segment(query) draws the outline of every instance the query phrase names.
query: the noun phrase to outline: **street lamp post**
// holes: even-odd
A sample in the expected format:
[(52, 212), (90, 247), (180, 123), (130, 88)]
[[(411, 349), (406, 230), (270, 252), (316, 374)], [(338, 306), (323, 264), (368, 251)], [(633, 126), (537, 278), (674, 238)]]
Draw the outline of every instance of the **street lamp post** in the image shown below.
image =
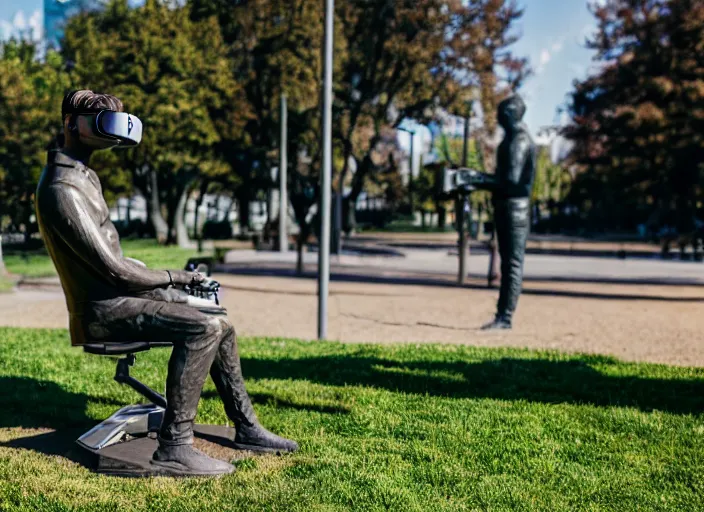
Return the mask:
[(318, 286), (318, 337), (321, 341), (327, 337), (327, 313), (330, 270), (330, 230), (331, 222), (330, 215), (332, 160), (332, 139), (331, 135), (332, 115), (332, 89), (334, 0), (325, 0), (325, 20), (323, 89), (322, 136), (322, 151), (323, 157), (320, 182), (321, 190), (320, 215), (321, 221), (319, 243)]
[[(460, 193), (456, 200), (456, 219), (459, 236), (458, 245), (459, 264), (458, 275), (458, 284), (463, 285), (466, 279), (466, 260), (469, 252), (468, 245), (465, 213), (471, 221), (471, 208), (469, 200), (469, 193)], [(463, 148), (462, 165), (465, 169), (468, 165), (469, 136), (472, 102), (469, 102), (467, 116), (466, 114), (464, 121)]]
[(288, 248), (287, 226), (288, 208), (287, 185), (287, 99), (285, 94), (281, 95), (281, 128), (280, 143), (279, 184), (280, 188), (279, 197), (279, 252), (287, 252)]
[(414, 143), (415, 131), (401, 127), (398, 127), (398, 130), (408, 133), (410, 137), (410, 147), (409, 170), (409, 180), (408, 184), (409, 194), (409, 204), (411, 216), (413, 216), (414, 212), (413, 182), (414, 150)]

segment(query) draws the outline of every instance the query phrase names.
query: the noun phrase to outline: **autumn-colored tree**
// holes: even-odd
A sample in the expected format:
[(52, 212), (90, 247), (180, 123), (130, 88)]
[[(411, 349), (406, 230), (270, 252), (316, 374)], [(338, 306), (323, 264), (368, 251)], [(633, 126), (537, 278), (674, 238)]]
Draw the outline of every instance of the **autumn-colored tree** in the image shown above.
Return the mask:
[[(233, 168), (242, 181), (235, 193), (240, 207), (240, 222), (243, 229), (247, 229), (249, 222), (248, 205), (258, 191), (272, 186), (269, 176), (272, 167), (278, 166), (278, 149), (281, 95), (286, 93), (288, 105), (289, 176), (293, 181), (299, 171), (306, 175), (317, 168), (319, 137), (319, 83), (321, 72), (322, 17), (319, 2), (315, 0), (247, 0), (233, 4), (230, 0), (189, 0), (193, 18), (198, 20), (212, 16), (217, 16), (223, 39), (228, 46), (232, 65), (232, 73), (242, 86), (244, 95), (252, 114), (245, 126), (245, 137), (238, 140), (224, 139), (221, 144), (229, 161), (238, 163)], [(337, 55), (341, 55), (343, 50), (337, 47)], [(311, 157), (314, 161), (312, 166), (307, 163)]]
[(587, 44), (596, 52), (595, 60), (601, 64), (599, 72), (583, 81), (575, 83), (569, 107), (573, 122), (563, 131), (575, 144), (571, 159), (581, 170), (573, 186), (572, 200), (581, 204), (597, 227), (632, 229), (655, 209), (676, 210), (681, 230), (690, 230), (697, 202), (702, 200), (702, 179), (704, 167), (704, 3), (695, 0), (609, 0), (590, 5), (599, 25), (597, 31)]
[(510, 48), (519, 38), (519, 34), (515, 30), (515, 26), (525, 11), (518, 7), (517, 0), (469, 0), (467, 9), (473, 21), (469, 27), (469, 36), (464, 47), (467, 59), (471, 61), (476, 78), (478, 93), (472, 94), (480, 102), (482, 115), (482, 126), (475, 135), (480, 144), (484, 168), (488, 172), (494, 172), (496, 155), (497, 109), (500, 101), (519, 88), (531, 72), (526, 58), (514, 55)]
[(406, 119), (414, 119), (422, 123), (431, 121), (440, 109), (448, 107), (456, 101), (462, 89), (471, 79), (468, 70), (470, 64), (462, 53), (460, 46), (471, 20), (467, 19), (467, 10), (460, 2), (441, 0), (403, 1), (381, 0), (371, 2), (364, 0), (352, 0), (338, 3), (337, 14), (345, 41), (346, 53), (342, 60), (342, 70), (335, 83), (334, 136), (341, 150), (342, 162), (341, 176), (337, 180), (338, 186), (346, 181), (352, 160), (357, 165), (351, 181), (351, 191), (344, 201), (354, 205), (370, 174), (384, 170), (385, 166), (375, 163), (378, 146), (382, 141), (384, 130), (397, 127)]

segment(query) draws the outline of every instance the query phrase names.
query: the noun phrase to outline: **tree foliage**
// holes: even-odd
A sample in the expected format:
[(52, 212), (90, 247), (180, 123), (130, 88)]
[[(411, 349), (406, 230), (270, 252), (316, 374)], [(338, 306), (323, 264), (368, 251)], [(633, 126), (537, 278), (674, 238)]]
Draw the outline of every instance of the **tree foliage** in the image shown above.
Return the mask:
[[(249, 202), (272, 185), (271, 170), (278, 165), (281, 94), (288, 96), (289, 186), (293, 210), (305, 236), (317, 198), (321, 155), (320, 85), (323, 14), (319, 0), (147, 0), (141, 7), (129, 8), (127, 0), (110, 0), (103, 10), (78, 14), (66, 26), (61, 57), (50, 53), (45, 63), (37, 60), (32, 49), (20, 64), (3, 63), (3, 97), (12, 96), (13, 109), (20, 109), (23, 101), (42, 106), (27, 112), (28, 133), (47, 134), (32, 139), (38, 149), (21, 153), (36, 160), (22, 167), (38, 174), (44, 162), (46, 144), (57, 128), (43, 129), (58, 122), (60, 96), (70, 87), (113, 93), (123, 99), (126, 109), (144, 120), (145, 131), (142, 145), (129, 151), (100, 152), (93, 161), (110, 197), (138, 190), (147, 198), (150, 218), (159, 237), (171, 241), (183, 238), (183, 206), (191, 189), (233, 191), (238, 200), (241, 223), (247, 227)], [(449, 112), (461, 116), (469, 98), (480, 94), (489, 134), (495, 115), (490, 106), (508, 89), (520, 83), (527, 69), (523, 60), (514, 58), (508, 48), (515, 39), (513, 27), (521, 12), (512, 0), (350, 0), (337, 3), (335, 15), (335, 50), (333, 123), (335, 187), (351, 189), (346, 210), (353, 212), (355, 200), (362, 190), (385, 196), (390, 204), (398, 205), (406, 198), (398, 170), (402, 156), (395, 139), (395, 129), (407, 118), (423, 124)], [(10, 77), (23, 74), (26, 86), (34, 75), (56, 78), (53, 100), (25, 95)], [(19, 143), (9, 138), (5, 153)]]
[(12, 40), (0, 46), (0, 214), (4, 219), (5, 228), (19, 230), (22, 225), (26, 234), (30, 234), (33, 230), (31, 219), (34, 211), (33, 200), (39, 177), (46, 164), (48, 145), (61, 128), (60, 110), (62, 98), (68, 83), (68, 77), (64, 71), (60, 57), (49, 51), (45, 64), (35, 60), (36, 48), (32, 42)]
[(575, 82), (570, 104), (572, 123), (564, 132), (575, 144), (571, 159), (582, 170), (575, 185), (572, 198), (599, 216), (599, 223), (631, 228), (637, 222), (642, 222), (652, 208), (676, 209), (681, 219), (691, 219), (696, 203), (702, 200), (702, 172), (704, 168), (704, 4), (696, 0), (611, 0), (591, 6), (599, 28), (587, 45), (596, 52), (595, 60), (600, 63), (600, 71), (582, 82)]
[[(257, 191), (271, 186), (270, 169), (278, 165), (278, 147), (280, 124), (280, 98), (286, 93), (288, 106), (289, 174), (291, 190), (298, 190), (301, 183), (314, 176), (319, 158), (319, 98), (321, 67), (322, 20), (319, 1), (309, 0), (247, 0), (233, 4), (230, 0), (189, 0), (193, 20), (200, 20), (215, 16), (218, 21), (223, 40), (228, 47), (233, 75), (241, 86), (251, 114), (244, 128), (245, 136), (238, 140), (222, 140), (223, 150), (229, 161), (237, 162), (233, 170), (240, 177), (242, 186), (236, 189), (241, 208), (240, 219), (243, 229), (249, 224), (248, 204)], [(302, 206), (311, 200), (292, 193), (291, 198), (300, 224), (305, 224), (309, 209)], [(337, 47), (337, 54), (341, 55), (344, 49)]]
[[(122, 165), (133, 174), (134, 183), (152, 203), (150, 209), (152, 220), (158, 219), (163, 208), (167, 215), (166, 237), (172, 242), (180, 234), (183, 238), (182, 219), (185, 194), (197, 179), (219, 177), (231, 169), (218, 150), (218, 143), (243, 137), (244, 127), (249, 118), (249, 106), (243, 99), (241, 86), (233, 77), (227, 48), (222, 39), (216, 18), (209, 18), (195, 22), (191, 20), (187, 9), (175, 7), (156, 0), (148, 0), (143, 7), (129, 8), (126, 0), (114, 0), (101, 12), (83, 14), (73, 19), (67, 27), (62, 52), (73, 65), (72, 75), (77, 86), (109, 92), (122, 98), (126, 109), (143, 119), (145, 130), (143, 141), (138, 147), (121, 155)], [(156, 223), (157, 233), (164, 227)]]

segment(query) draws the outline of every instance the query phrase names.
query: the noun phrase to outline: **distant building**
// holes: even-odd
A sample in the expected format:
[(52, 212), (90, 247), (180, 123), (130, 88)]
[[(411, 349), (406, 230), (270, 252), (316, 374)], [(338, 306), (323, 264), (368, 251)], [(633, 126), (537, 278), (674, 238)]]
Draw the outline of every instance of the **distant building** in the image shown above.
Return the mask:
[(103, 4), (103, 0), (44, 0), (44, 32), (46, 43), (48, 47), (58, 48), (63, 37), (65, 24), (69, 18), (84, 11), (102, 8)]

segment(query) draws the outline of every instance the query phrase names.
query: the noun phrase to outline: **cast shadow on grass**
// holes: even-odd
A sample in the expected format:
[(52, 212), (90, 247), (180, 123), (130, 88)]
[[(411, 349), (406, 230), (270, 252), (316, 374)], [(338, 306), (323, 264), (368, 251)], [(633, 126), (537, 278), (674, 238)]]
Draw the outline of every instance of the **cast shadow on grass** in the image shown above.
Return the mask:
[(606, 375), (594, 369), (587, 363), (589, 356), (571, 360), (528, 359), (510, 358), (477, 362), (443, 362), (419, 361), (401, 362), (363, 356), (342, 355), (295, 359), (242, 359), (245, 378), (306, 380), (325, 385), (356, 385), (406, 393), (461, 398), (480, 398), (514, 400), (554, 404), (585, 404), (603, 407), (632, 407), (644, 411), (656, 410), (677, 414), (704, 413), (704, 379), (664, 379)]
[(116, 406), (123, 405), (113, 400), (98, 399), (82, 393), (76, 393), (65, 390), (59, 385), (50, 381), (41, 381), (30, 378), (0, 376), (0, 428), (22, 429), (16, 439), (0, 443), (0, 447), (5, 447), (30, 450), (49, 455), (60, 456), (88, 467), (92, 464), (92, 458), (86, 451), (79, 449), (74, 441), (97, 422), (86, 415), (87, 403), (99, 400)]
[[(685, 297), (629, 293), (576, 291), (560, 289), (542, 289), (529, 287), (532, 282), (602, 284), (617, 285), (698, 286), (702, 284), (684, 279), (649, 279), (635, 278), (631, 279), (582, 277), (528, 277), (524, 278), (523, 295), (549, 296), (571, 298), (582, 298), (604, 300), (633, 300), (659, 302), (700, 303), (704, 302), (704, 297)], [(381, 284), (451, 288), (458, 288), (455, 280), (446, 275), (421, 274), (395, 275), (377, 274), (373, 268), (362, 272), (331, 272), (330, 280), (334, 282)], [(291, 269), (272, 266), (241, 264), (217, 267), (215, 271), (235, 275), (285, 277), (304, 280), (317, 279), (317, 274), (309, 270), (300, 275)], [(471, 274), (467, 276), (481, 283), (465, 283), (462, 288), (494, 294), (498, 291), (485, 285), (486, 274)], [(276, 293), (291, 294), (302, 294), (298, 292), (289, 293), (277, 291)]]
[[(95, 456), (77, 446), (75, 440), (100, 421), (85, 415), (89, 402), (99, 401), (115, 407), (115, 411), (128, 404), (119, 401), (94, 397), (81, 393), (69, 392), (55, 382), (35, 380), (31, 378), (0, 376), (0, 428), (9, 428), (17, 431), (17, 438), (4, 442), (0, 442), (0, 447), (23, 449), (54, 456), (60, 456), (89, 468), (95, 466)], [(315, 411), (333, 414), (347, 413), (350, 411), (342, 407), (313, 404), (307, 405), (290, 402), (267, 393), (252, 393), (251, 397), (254, 403), (272, 405), (278, 408), (286, 408)], [(197, 436), (217, 442), (222, 440), (202, 433)], [(201, 395), (205, 398), (218, 397), (216, 392), (206, 392)], [(135, 393), (134, 402), (142, 401)]]

